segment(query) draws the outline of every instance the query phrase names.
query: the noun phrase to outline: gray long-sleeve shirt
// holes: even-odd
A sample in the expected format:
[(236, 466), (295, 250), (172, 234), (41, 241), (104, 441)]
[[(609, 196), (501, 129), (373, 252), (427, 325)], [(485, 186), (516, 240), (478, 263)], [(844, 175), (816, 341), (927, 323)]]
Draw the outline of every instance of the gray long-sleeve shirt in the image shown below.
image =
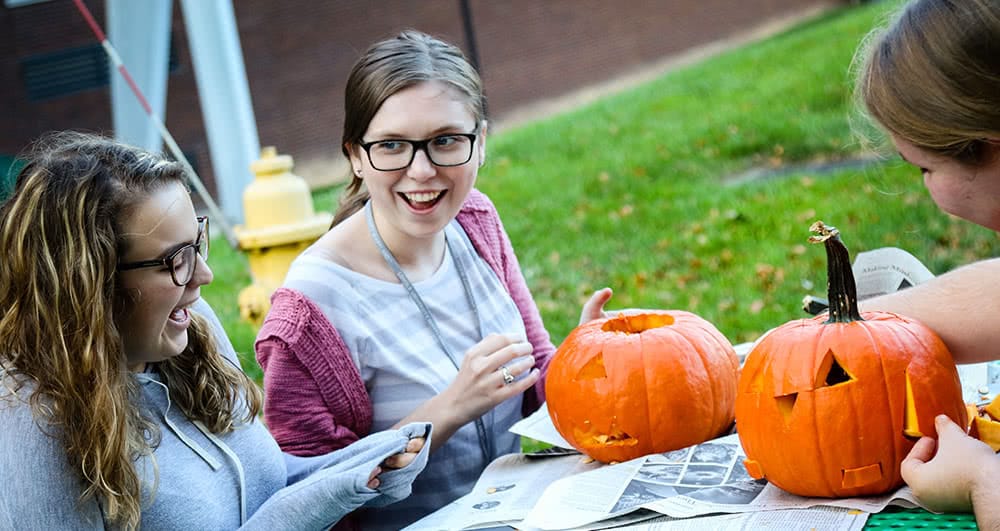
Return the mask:
[[(409, 439), (431, 434), (428, 423), (418, 423), (372, 435), (340, 451), (311, 458), (301, 458), (282, 453), (272, 437), (258, 421), (244, 425), (229, 433), (217, 435), (186, 418), (177, 406), (171, 406), (166, 390), (155, 370), (138, 376), (148, 414), (160, 425), (161, 441), (154, 453), (159, 476), (154, 493), (152, 460), (143, 457), (136, 465), (144, 484), (141, 528), (145, 530), (170, 529), (325, 529), (359, 506), (381, 506), (408, 496), (413, 479), (426, 463), (430, 440), (415, 461), (404, 469), (382, 472), (378, 491), (366, 487), (369, 474), (383, 459), (404, 449)], [(70, 467), (56, 429), (34, 416), (25, 401), (31, 389), (30, 383), (13, 397), (5, 384), (0, 386), (0, 529), (103, 529), (107, 527), (96, 500), (78, 504), (83, 485), (79, 472)], [(207, 303), (195, 308), (212, 322), (225, 356), (235, 362), (235, 354)], [(0, 379), (10, 384), (10, 376)]]

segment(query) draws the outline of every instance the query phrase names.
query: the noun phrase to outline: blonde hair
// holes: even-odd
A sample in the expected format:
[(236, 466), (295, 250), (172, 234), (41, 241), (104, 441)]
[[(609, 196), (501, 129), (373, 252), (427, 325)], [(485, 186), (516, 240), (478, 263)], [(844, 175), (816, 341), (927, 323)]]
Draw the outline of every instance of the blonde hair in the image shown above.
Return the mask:
[[(81, 133), (58, 133), (37, 141), (15, 183), (13, 193), (0, 208), (0, 248), (5, 249), (5, 274), (0, 275), (0, 364), (18, 391), (27, 379), (33, 389), (26, 399), (40, 425), (50, 427), (49, 434), (60, 439), (71, 466), (79, 472), (84, 486), (80, 502), (97, 497), (106, 519), (128, 529), (139, 527), (141, 512), (141, 483), (133, 464), (141, 455), (150, 455), (159, 441), (158, 427), (135, 406), (140, 391), (136, 380), (128, 370), (115, 317), (123, 302), (116, 275), (117, 258), (125, 252), (121, 226), (136, 206), (165, 184), (185, 182), (182, 166), (153, 154), (96, 135)], [(203, 421), (211, 430), (221, 433), (232, 428), (237, 420), (250, 421), (260, 411), (261, 393), (248, 378), (219, 355), (204, 319), (195, 317), (189, 331), (189, 345), (183, 354), (159, 365), (172, 399), (191, 419)]]
[(887, 131), (924, 150), (970, 164), (982, 164), (988, 140), (1000, 138), (1000, 5), (997, 0), (915, 0), (906, 4), (897, 12), (887, 28), (874, 31), (859, 50), (855, 96), (860, 109)]
[[(345, 90), (345, 116), (341, 147), (345, 156), (350, 157), (350, 150), (360, 145), (372, 119), (384, 102), (395, 93), (423, 82), (440, 81), (455, 89), (467, 99), (470, 111), (479, 125), (486, 119), (486, 105), (481, 80), (477, 72), (458, 47), (418, 31), (407, 30), (392, 38), (375, 43), (356, 62), (349, 76)], [(352, 173), (350, 182), (341, 196), (331, 227), (336, 225), (364, 206), (369, 196), (362, 179)]]

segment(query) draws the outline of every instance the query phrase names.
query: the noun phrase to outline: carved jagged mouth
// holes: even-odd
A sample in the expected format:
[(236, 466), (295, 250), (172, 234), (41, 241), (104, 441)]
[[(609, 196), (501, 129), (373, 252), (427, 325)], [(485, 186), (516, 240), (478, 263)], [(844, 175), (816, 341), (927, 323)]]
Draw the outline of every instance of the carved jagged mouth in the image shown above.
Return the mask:
[(617, 430), (616, 431), (613, 426), (609, 433), (604, 433), (584, 432), (581, 430), (576, 430), (577, 439), (585, 447), (605, 447), (628, 446), (633, 446), (637, 445), (639, 441), (623, 431)]
[(619, 433), (595, 435), (591, 439), (600, 445), (607, 446), (631, 446), (636, 444), (639, 442), (626, 433), (622, 432), (617, 432)]

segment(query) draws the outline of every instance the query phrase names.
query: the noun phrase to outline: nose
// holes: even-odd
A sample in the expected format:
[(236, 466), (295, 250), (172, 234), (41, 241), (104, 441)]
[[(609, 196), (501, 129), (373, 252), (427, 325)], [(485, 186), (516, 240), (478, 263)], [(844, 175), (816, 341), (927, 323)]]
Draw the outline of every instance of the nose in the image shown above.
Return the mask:
[(416, 149), (413, 160), (407, 169), (407, 175), (411, 178), (418, 180), (423, 180), (432, 177), (436, 174), (436, 169), (434, 165), (430, 160), (426, 152), (426, 148)]
[(196, 288), (211, 283), (214, 277), (214, 275), (210, 267), (205, 259), (200, 254), (196, 254), (197, 259), (194, 273), (193, 273), (192, 278), (187, 287), (194, 287)]

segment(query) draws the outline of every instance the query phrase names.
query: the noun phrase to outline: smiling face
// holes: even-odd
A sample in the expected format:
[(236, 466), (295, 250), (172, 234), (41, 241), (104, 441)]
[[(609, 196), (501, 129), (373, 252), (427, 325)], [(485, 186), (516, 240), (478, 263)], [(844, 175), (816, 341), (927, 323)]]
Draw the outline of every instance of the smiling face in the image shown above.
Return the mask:
[(936, 204), (944, 211), (995, 231), (1000, 231), (1000, 148), (992, 145), (988, 146), (984, 164), (972, 165), (928, 152), (893, 134), (892, 140), (902, 158), (920, 170), (923, 176), (925, 186)]
[(477, 124), (466, 97), (446, 84), (438, 82), (425, 82), (403, 89), (387, 98), (369, 123), (363, 142), (399, 139), (422, 140), (454, 133), (477, 133), (470, 160), (463, 165), (444, 167), (433, 164), (424, 150), (417, 150), (410, 165), (400, 170), (380, 171), (372, 166), (368, 156), (360, 146), (351, 146), (350, 156), (353, 167), (360, 172), (371, 197), (373, 211), (380, 233), (390, 247), (396, 249), (436, 237), (455, 216), (475, 183), (479, 167), (485, 156), (485, 124)]
[[(129, 368), (140, 369), (145, 363), (161, 361), (180, 354), (188, 345), (188, 327), (191, 321), (187, 308), (200, 297), (200, 287), (212, 281), (212, 272), (200, 256), (195, 256), (198, 263), (192, 278), (186, 286), (176, 286), (167, 267), (152, 267), (118, 272), (118, 284), (124, 300), (124, 308), (116, 314), (116, 323), (122, 337)], [(180, 247), (194, 242), (199, 231), (195, 212), (187, 191), (180, 183), (173, 182), (161, 187), (136, 207), (131, 216), (124, 220), (122, 228), (126, 244), (121, 262), (125, 263), (159, 259), (168, 255)]]

